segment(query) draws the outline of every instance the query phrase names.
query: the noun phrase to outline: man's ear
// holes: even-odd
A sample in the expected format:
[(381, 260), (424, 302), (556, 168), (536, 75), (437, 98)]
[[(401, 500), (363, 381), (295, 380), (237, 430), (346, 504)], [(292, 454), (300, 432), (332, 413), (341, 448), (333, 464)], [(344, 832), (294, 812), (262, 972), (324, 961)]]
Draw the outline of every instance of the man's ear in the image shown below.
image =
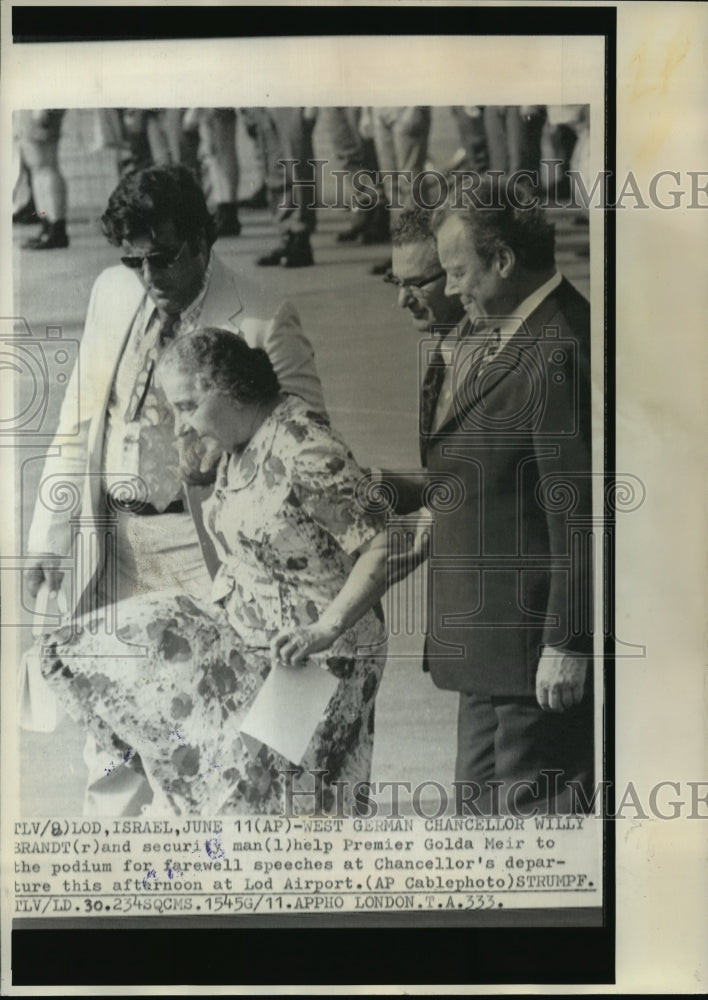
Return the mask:
[(197, 254), (202, 256), (207, 260), (209, 256), (210, 248), (205, 232), (202, 230), (198, 235), (192, 237), (188, 240), (190, 249), (193, 255)]
[(507, 279), (512, 275), (516, 262), (515, 252), (508, 245), (502, 245), (497, 252), (497, 266), (500, 277)]

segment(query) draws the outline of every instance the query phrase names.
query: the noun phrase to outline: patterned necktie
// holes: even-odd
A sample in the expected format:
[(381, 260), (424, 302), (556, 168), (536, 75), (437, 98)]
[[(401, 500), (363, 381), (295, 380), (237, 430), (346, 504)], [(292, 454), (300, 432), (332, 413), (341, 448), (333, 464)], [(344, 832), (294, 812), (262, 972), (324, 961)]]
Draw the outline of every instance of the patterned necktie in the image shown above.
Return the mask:
[(158, 511), (163, 511), (181, 494), (182, 485), (178, 471), (178, 458), (175, 443), (173, 415), (162, 390), (154, 384), (154, 372), (156, 361), (161, 349), (176, 333), (179, 315), (160, 316), (160, 325), (151, 347), (147, 350), (142, 371), (137, 379), (126, 418), (139, 422), (138, 431), (137, 475), (144, 481), (148, 501)]
[(155, 345), (149, 348), (145, 356), (143, 366), (136, 380), (125, 415), (126, 422), (134, 421), (138, 419), (143, 409), (147, 396), (152, 384), (155, 366), (158, 354), (161, 348), (175, 336), (177, 326), (179, 322), (179, 314), (166, 314), (160, 318), (160, 325)]
[[(446, 364), (442, 351), (442, 342), (438, 343), (425, 377), (421, 394), (421, 457), (425, 465), (424, 455), (427, 444), (427, 437), (432, 432), (439, 398), (446, 374), (449, 370), (449, 410), (441, 412), (440, 417), (443, 422), (461, 413), (469, 404), (476, 404), (481, 396), (480, 378), (484, 370), (501, 348), (501, 331), (498, 327), (491, 330), (474, 334), (471, 342), (475, 346), (461, 357), (456, 352)], [(467, 341), (474, 328), (469, 323), (461, 332), (458, 342)]]
[(440, 392), (445, 376), (446, 364), (442, 349), (442, 338), (436, 344), (432, 354), (421, 386), (420, 399), (420, 421), (419, 426), (421, 463), (425, 465), (428, 440), (431, 430)]

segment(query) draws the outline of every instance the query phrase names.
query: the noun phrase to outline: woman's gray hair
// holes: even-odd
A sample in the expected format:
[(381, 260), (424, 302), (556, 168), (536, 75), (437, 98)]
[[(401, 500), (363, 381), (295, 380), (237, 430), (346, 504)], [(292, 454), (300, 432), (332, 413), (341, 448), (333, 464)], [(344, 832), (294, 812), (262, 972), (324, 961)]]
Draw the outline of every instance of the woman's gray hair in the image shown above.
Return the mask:
[(226, 330), (208, 327), (199, 329), (185, 336), (176, 338), (161, 355), (157, 364), (158, 373), (170, 369), (176, 369), (195, 376), (203, 388), (214, 388), (244, 403), (261, 403), (272, 399), (280, 392), (280, 384), (268, 355), (262, 348), (252, 348), (238, 335)]

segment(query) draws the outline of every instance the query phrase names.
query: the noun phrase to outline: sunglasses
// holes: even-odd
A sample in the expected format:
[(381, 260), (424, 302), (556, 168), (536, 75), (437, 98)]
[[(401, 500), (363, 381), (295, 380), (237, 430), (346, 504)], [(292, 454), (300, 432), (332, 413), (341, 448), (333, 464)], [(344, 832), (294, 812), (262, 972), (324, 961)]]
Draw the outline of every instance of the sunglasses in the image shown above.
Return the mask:
[(122, 264), (130, 269), (138, 270), (143, 268), (144, 264), (147, 262), (152, 270), (164, 270), (174, 265), (182, 254), (187, 243), (186, 239), (177, 251), (158, 251), (144, 255), (130, 255), (120, 257)]

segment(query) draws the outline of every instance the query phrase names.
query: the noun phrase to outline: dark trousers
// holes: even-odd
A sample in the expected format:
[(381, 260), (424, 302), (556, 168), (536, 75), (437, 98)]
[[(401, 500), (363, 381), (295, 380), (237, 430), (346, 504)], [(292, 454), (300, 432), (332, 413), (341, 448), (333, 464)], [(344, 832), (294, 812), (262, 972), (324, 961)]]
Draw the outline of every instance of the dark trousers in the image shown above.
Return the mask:
[(239, 170), (236, 142), (237, 115), (234, 108), (216, 108), (206, 110), (200, 113), (199, 124), (199, 144), (198, 149), (204, 193), (211, 208), (215, 208), (219, 205), (235, 205), (238, 196)]
[(465, 168), (482, 173), (489, 169), (489, 152), (483, 114), (481, 110), (477, 116), (470, 116), (462, 106), (452, 106), (450, 109), (457, 126), (461, 142), (466, 154)]
[(359, 123), (362, 108), (357, 107), (332, 107), (321, 109), (328, 126), (331, 140), (338, 163), (338, 168), (352, 172), (362, 170), (373, 172), (377, 170), (377, 163), (375, 145), (373, 139), (363, 138), (359, 132)]
[[(307, 162), (314, 157), (312, 141), (313, 122), (305, 119), (302, 107), (286, 108), (266, 108), (254, 109), (254, 119), (257, 123), (257, 136), (266, 172), (266, 181), (271, 209), (279, 231), (282, 235), (292, 232), (314, 232), (316, 218), (314, 206), (316, 197), (314, 168)], [(294, 168), (286, 170), (282, 164), (281, 160), (295, 160)], [(306, 181), (308, 185), (292, 184), (293, 180), (297, 182)]]
[(545, 110), (522, 114), (518, 107), (488, 106), (484, 110), (484, 121), (489, 153), (489, 165), (491, 170), (500, 170), (507, 174), (511, 174), (519, 170), (538, 172), (540, 168), (541, 150), (541, 138), (545, 116)]
[[(542, 710), (534, 697), (481, 696), (460, 692), (458, 717), (458, 741), (455, 781), (471, 783), (470, 788), (457, 790), (483, 815), (499, 813), (531, 814), (535, 806), (539, 814), (579, 812), (587, 811), (582, 802), (592, 802), (593, 766), (593, 710), (592, 687), (589, 683), (582, 702), (561, 714)], [(567, 782), (578, 783), (579, 793), (568, 787)], [(476, 786), (480, 786), (481, 793), (475, 797)]]
[(351, 175), (359, 173), (366, 173), (374, 187), (381, 189), (375, 176), (378, 168), (375, 144), (373, 139), (363, 138), (359, 132), (359, 123), (362, 109), (358, 107), (330, 107), (321, 110), (329, 129), (330, 138), (338, 164), (338, 169), (347, 171), (348, 175), (344, 180), (344, 190), (347, 206), (351, 205), (353, 194)]

